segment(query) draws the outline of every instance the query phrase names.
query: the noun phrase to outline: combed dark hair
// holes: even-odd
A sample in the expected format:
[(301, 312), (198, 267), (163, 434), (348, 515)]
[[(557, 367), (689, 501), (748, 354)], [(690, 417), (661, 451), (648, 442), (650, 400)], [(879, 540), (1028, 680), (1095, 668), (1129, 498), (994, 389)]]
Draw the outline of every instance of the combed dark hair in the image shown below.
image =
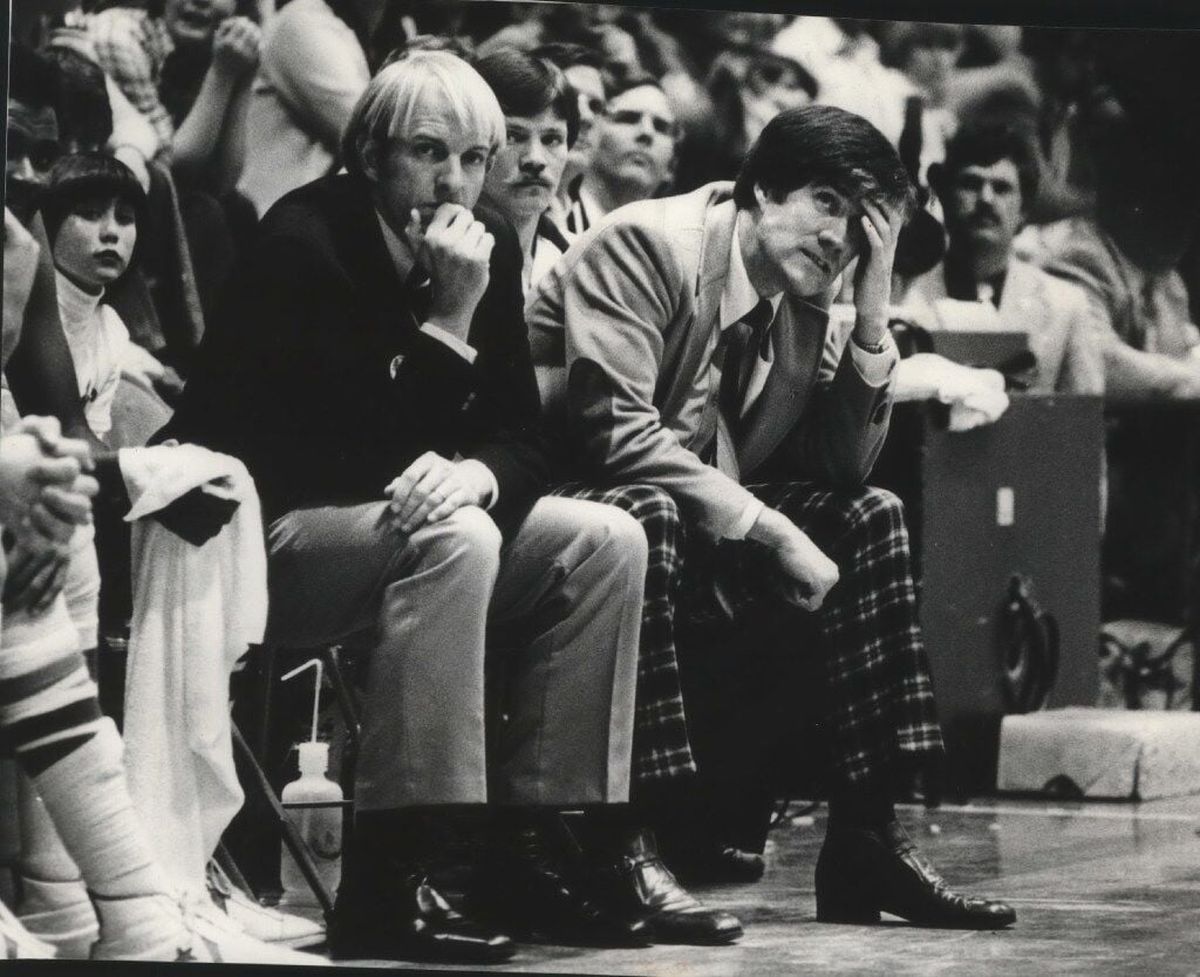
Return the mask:
[(598, 70), (602, 68), (604, 59), (600, 52), (583, 44), (564, 42), (550, 42), (535, 48), (530, 52), (533, 56), (543, 58), (551, 62), (564, 71), (569, 68), (579, 66), (591, 67)]
[(975, 165), (988, 166), (1006, 159), (1011, 161), (1017, 169), (1023, 207), (1027, 211), (1032, 207), (1039, 187), (1039, 169), (1030, 135), (1015, 126), (997, 123), (964, 126), (947, 142), (945, 158), (941, 168), (946, 178), (952, 179), (954, 174), (965, 167)]
[(473, 65), (495, 93), (505, 115), (532, 117), (548, 109), (566, 122), (568, 145), (573, 145), (578, 132), (580, 119), (577, 96), (560, 68), (548, 60), (514, 49), (502, 49), (475, 61)]
[(636, 88), (653, 87), (666, 94), (661, 83), (656, 77), (648, 73), (638, 72), (622, 77), (609, 79), (606, 83), (606, 95), (609, 100)]
[(100, 152), (88, 152), (64, 156), (52, 168), (45, 190), (40, 200), (40, 206), (49, 240), (53, 243), (63, 222), (80, 202), (98, 194), (114, 196), (131, 204), (135, 210), (139, 228), (143, 228), (146, 215), (146, 196), (134, 173), (119, 160)]
[(769, 121), (747, 153), (734, 187), (734, 200), (739, 209), (757, 208), (753, 187), (758, 186), (773, 200), (779, 201), (793, 191), (812, 184), (826, 185), (853, 199), (862, 198), (898, 209), (906, 223), (916, 208), (916, 191), (895, 149), (873, 124), (856, 114), (828, 105), (810, 105), (783, 111)]

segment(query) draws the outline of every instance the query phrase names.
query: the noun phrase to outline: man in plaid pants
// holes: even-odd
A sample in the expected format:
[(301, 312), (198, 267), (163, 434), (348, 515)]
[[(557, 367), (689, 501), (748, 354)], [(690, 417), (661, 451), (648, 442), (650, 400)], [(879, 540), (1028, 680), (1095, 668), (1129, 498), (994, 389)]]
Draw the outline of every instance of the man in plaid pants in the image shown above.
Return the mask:
[[(888, 431), (897, 353), (886, 327), (896, 238), (914, 210), (915, 192), (895, 150), (870, 122), (835, 107), (811, 106), (779, 113), (749, 150), (736, 184), (710, 184), (685, 195), (629, 205), (583, 236), (541, 283), (527, 310), (534, 360), (540, 368), (544, 409), (565, 420), (564, 440), (580, 478), (598, 485), (642, 483), (665, 489), (678, 504), (691, 540), (682, 571), (697, 609), (738, 623), (786, 606), (809, 618), (811, 639), (790, 650), (812, 662), (830, 745), (830, 822), (815, 874), (818, 919), (867, 923), (886, 911), (925, 926), (1003, 928), (1016, 918), (1007, 904), (956, 894), (916, 849), (895, 817), (892, 791), (905, 772), (936, 765), (943, 749), (920, 632), (903, 513), (894, 495), (863, 486)], [(852, 278), (857, 321), (844, 345), (828, 339), (828, 306), (844, 276)], [(781, 628), (775, 639), (786, 643), (794, 632)]]

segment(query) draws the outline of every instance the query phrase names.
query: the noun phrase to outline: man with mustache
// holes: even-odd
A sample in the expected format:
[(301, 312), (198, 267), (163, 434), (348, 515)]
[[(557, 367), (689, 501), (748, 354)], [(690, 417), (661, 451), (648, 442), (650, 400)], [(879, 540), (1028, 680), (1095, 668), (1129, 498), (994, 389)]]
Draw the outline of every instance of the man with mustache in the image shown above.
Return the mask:
[(1090, 394), (1104, 393), (1104, 374), (1099, 343), (1089, 324), (1086, 297), (1080, 288), (1014, 256), (1012, 244), (1038, 191), (1038, 168), (1030, 147), (1018, 131), (993, 125), (962, 129), (948, 144), (945, 162), (931, 167), (930, 178), (943, 205), (949, 241), (945, 262), (914, 281), (906, 300), (932, 305), (932, 314), (919, 317), (930, 328), (948, 328), (969, 317), (972, 328), (987, 327), (1028, 333), (1030, 347), (1037, 360), (1030, 391)]
[[(728, 678), (717, 690), (692, 683), (717, 701), (706, 723), (721, 722), (720, 736), (738, 737), (785, 684), (793, 706), (808, 691), (828, 740), (829, 827), (816, 869), (817, 919), (832, 922), (874, 922), (883, 910), (926, 926), (1000, 929), (1016, 919), (1006, 904), (956, 894), (918, 852), (895, 817), (893, 792), (906, 773), (936, 768), (943, 750), (920, 628), (902, 508), (895, 495), (863, 485), (888, 430), (897, 353), (886, 327), (896, 236), (915, 208), (915, 191), (893, 147), (866, 119), (829, 106), (810, 106), (782, 112), (769, 122), (749, 151), (736, 184), (711, 183), (689, 194), (627, 206), (584, 235), (543, 280), (527, 311), (535, 364), (557, 378), (543, 385), (543, 411), (558, 414), (579, 476), (603, 484), (638, 482), (664, 487), (679, 505), (689, 532), (682, 587), (690, 609), (711, 634), (725, 635), (716, 672)], [(827, 341), (828, 303), (853, 260), (856, 323), (843, 349)], [(743, 648), (737, 628), (768, 621), (779, 625)], [(687, 647), (680, 652), (687, 712), (694, 717), (687, 674), (695, 659)], [(763, 677), (752, 702), (730, 690), (753, 691), (752, 671)], [(801, 662), (811, 674), (794, 677)], [(700, 774), (711, 776), (700, 753)]]

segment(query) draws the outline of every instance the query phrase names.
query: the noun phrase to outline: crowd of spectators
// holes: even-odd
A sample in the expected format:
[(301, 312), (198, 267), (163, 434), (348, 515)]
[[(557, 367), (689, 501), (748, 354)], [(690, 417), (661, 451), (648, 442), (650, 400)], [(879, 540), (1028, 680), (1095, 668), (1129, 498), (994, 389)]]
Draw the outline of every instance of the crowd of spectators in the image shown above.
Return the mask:
[[(821, 17), (582, 4), (362, 0), (18, 0), (13, 5), (7, 140), (3, 427), (32, 452), (89, 459), (41, 481), (58, 487), (49, 508), (79, 531), (44, 529), (55, 545), (30, 543), (38, 534), (5, 535), (4, 645), (24, 614), (47, 612), (61, 589), (84, 651), (126, 634), (130, 615), (128, 500), (114, 462), (116, 448), (145, 444), (168, 420), (197, 369), (215, 369), (199, 352), (206, 332), (220, 326), (230, 296), (254, 293), (246, 271), (263, 216), (289, 192), (359, 163), (345, 132), (373, 76), (414, 51), (445, 49), (469, 61), (495, 93), (506, 120), (506, 135), (481, 188), (482, 208), (515, 231), (527, 300), (579, 237), (622, 206), (736, 179), (746, 151), (780, 112), (815, 103), (866, 117), (894, 147), (917, 192), (918, 214), (900, 236), (889, 317), (907, 330), (986, 329), (1025, 332), (1034, 360), (1019, 386), (1034, 393), (1095, 396), (1136, 413), (1130, 428), (1116, 418), (1109, 456), (1106, 610), (1182, 619), (1195, 595), (1155, 583), (1187, 543), (1178, 506), (1195, 508), (1194, 496), (1161, 506), (1147, 464), (1182, 453), (1188, 425), (1138, 413), (1149, 404), (1200, 402), (1199, 182), (1189, 173), (1200, 139), (1186, 122), (1200, 81), (1197, 41), (1192, 36), (863, 21)], [(228, 499), (190, 492), (162, 514), (162, 523), (185, 539), (204, 542), (229, 520)], [(175, 908), (155, 902), (145, 915), (157, 929), (147, 948), (182, 938)], [(119, 897), (130, 887), (105, 875), (107, 862), (71, 851), (91, 885)], [(734, 850), (719, 869), (698, 860), (695, 872), (761, 873), (758, 856)], [(536, 381), (545, 403), (562, 396), (562, 374), (539, 362)], [(278, 491), (302, 494), (303, 471), (278, 471)], [(99, 922), (129, 928), (137, 913), (105, 909)], [(914, 390), (926, 382), (928, 362), (917, 360), (906, 379)], [(30, 424), (33, 416), (50, 416), (72, 442)], [(104, 935), (103, 954), (126, 955), (121, 936)], [(155, 880), (154, 861), (138, 848), (139, 872)], [(646, 581), (647, 616), (655, 598), (653, 560)], [(76, 849), (90, 829), (61, 830)], [(267, 960), (239, 943), (225, 953)], [(74, 516), (92, 495), (95, 517)], [(597, 499), (632, 509), (646, 500)], [(206, 940), (229, 939), (211, 922)], [(710, 929), (737, 925), (709, 915)]]

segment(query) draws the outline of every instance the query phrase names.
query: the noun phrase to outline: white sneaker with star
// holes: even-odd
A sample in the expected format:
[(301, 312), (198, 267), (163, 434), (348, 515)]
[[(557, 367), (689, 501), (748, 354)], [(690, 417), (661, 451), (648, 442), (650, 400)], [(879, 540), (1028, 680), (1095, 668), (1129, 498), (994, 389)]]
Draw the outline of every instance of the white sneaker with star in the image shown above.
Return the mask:
[(159, 894), (115, 899), (94, 897), (101, 922), (101, 938), (92, 949), (92, 960), (147, 960), (171, 962), (233, 963), (277, 965), (330, 966), (329, 961), (320, 957), (265, 943), (245, 934), (204, 894), (187, 898)]
[(320, 922), (286, 913), (259, 903), (233, 884), (215, 862), (209, 862), (207, 875), (208, 887), (214, 903), (249, 936), (267, 943), (299, 949), (318, 945), (326, 941), (325, 926)]

